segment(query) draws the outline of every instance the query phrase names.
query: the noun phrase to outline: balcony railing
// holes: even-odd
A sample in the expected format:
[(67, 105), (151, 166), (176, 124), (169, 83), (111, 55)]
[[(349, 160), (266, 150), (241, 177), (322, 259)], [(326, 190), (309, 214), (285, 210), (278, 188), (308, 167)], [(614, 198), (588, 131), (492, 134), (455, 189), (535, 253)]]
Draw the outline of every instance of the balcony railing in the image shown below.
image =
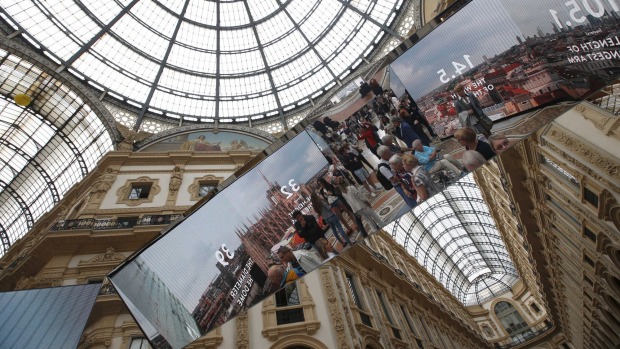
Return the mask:
[(132, 228), (136, 226), (167, 225), (183, 216), (180, 214), (170, 214), (168, 215), (148, 215), (140, 218), (136, 217), (124, 217), (113, 219), (97, 219), (91, 218), (85, 219), (65, 220), (56, 222), (50, 229), (50, 231), (79, 230), (107, 230)]
[(513, 338), (512, 343), (506, 345), (500, 346), (496, 343), (494, 348), (501, 349), (505, 349), (514, 348), (536, 339), (541, 335), (553, 328), (553, 325), (551, 323), (544, 325), (546, 326), (534, 332), (529, 332), (528, 334), (518, 338)]

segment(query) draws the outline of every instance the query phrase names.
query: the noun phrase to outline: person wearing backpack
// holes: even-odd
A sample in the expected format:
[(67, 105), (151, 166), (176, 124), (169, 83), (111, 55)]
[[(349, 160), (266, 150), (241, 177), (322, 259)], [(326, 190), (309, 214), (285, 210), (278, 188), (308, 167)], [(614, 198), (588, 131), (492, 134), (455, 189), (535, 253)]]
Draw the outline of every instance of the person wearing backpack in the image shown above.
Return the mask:
[(412, 194), (405, 190), (402, 186), (399, 179), (392, 171), (390, 164), (390, 158), (394, 155), (388, 146), (382, 145), (377, 150), (380, 157), (380, 161), (377, 170), (377, 178), (383, 187), (387, 190), (394, 189), (403, 199), (407, 205), (412, 208), (417, 205), (416, 201)]

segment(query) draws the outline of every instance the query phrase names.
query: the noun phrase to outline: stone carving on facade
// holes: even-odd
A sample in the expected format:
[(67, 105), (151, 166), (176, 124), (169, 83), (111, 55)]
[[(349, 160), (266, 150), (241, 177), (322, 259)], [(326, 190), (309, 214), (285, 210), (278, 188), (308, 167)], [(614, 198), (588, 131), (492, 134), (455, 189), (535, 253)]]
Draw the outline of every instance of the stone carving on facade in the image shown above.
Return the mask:
[[(336, 294), (340, 297), (340, 301), (344, 308), (345, 314), (351, 314), (351, 309), (352, 303), (347, 301), (349, 298), (343, 293), (340, 292)], [(349, 315), (343, 316), (349, 329), (350, 333), (355, 333), (355, 327)], [(338, 277), (336, 277), (335, 280), (336, 289), (346, 289), (346, 287), (341, 283), (341, 279)], [(355, 336), (353, 336), (353, 347), (356, 349), (360, 349), (361, 345)]]
[(613, 206), (617, 205), (617, 202), (614, 196), (607, 189), (603, 189), (599, 195), (599, 205), (598, 218), (607, 221), (611, 219), (610, 211)]
[(331, 274), (331, 268), (327, 267), (328, 268), (321, 268), (320, 273), (322, 280), (322, 284), (326, 293), (327, 302), (329, 314), (332, 325), (337, 337), (337, 344), (339, 349), (350, 349), (351, 347), (348, 342), (345, 330), (345, 326), (342, 320), (343, 319), (343, 315), (339, 308), (339, 304), (336, 290), (335, 290)]
[(116, 174), (112, 168), (108, 168), (103, 175), (98, 178), (92, 186), (91, 190), (91, 194), (95, 196), (99, 200), (112, 186), (116, 178)]
[(117, 146), (117, 150), (126, 151), (133, 151), (134, 147), (134, 143), (139, 142), (151, 136), (152, 134), (148, 132), (144, 131), (135, 131), (122, 124), (118, 122), (115, 122), (117, 128), (123, 137), (123, 140)]
[(603, 170), (609, 175), (616, 179), (620, 180), (620, 164), (614, 161), (606, 154), (601, 154), (600, 152), (584, 142), (554, 127), (549, 134), (552, 139), (560, 143), (575, 153), (579, 154), (589, 161), (591, 163), (596, 165)]
[(181, 185), (182, 181), (182, 177), (183, 175), (181, 169), (177, 166), (176, 165), (171, 175), (171, 177), (169, 185), (169, 189), (171, 193), (176, 193), (179, 189)]
[(97, 346), (97, 345), (105, 347), (109, 347), (111, 344), (111, 339), (113, 335), (113, 329), (99, 329), (92, 332), (87, 335), (82, 335), (77, 349), (85, 349)]
[(79, 265), (99, 263), (116, 262), (122, 261), (126, 258), (123, 254), (117, 253), (113, 247), (107, 248), (105, 253), (95, 256), (88, 260), (83, 260), (79, 262)]
[(56, 287), (62, 285), (62, 278), (52, 278), (36, 276), (30, 277), (23, 277), (18, 280), (16, 284), (15, 290), (24, 290), (28, 289), (37, 288)]
[(248, 316), (246, 311), (245, 311), (235, 317), (236, 333), (236, 349), (249, 349), (248, 328)]
[(585, 119), (589, 121), (598, 129), (603, 132), (604, 135), (609, 136), (613, 133), (620, 128), (620, 118), (612, 114), (609, 114), (597, 107), (592, 107), (586, 104), (581, 104), (575, 108), (583, 117)]

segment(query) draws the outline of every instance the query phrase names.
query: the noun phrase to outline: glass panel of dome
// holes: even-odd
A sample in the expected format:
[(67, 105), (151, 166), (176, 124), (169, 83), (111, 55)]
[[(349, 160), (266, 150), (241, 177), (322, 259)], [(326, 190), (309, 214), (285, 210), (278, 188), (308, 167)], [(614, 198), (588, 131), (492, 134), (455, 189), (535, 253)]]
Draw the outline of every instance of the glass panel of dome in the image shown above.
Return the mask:
[(228, 78), (220, 80), (220, 96), (224, 97), (231, 96), (236, 96), (251, 95), (263, 92), (270, 92), (271, 88), (267, 74), (261, 74), (255, 75), (237, 78)]
[(53, 52), (62, 57), (67, 58), (74, 52), (78, 50), (79, 46), (70, 38), (64, 33), (52, 22), (48, 20), (45, 14), (41, 12), (40, 8), (29, 2), (24, 1), (22, 2), (6, 1), (2, 0), (0, 3), (5, 11), (29, 33), (37, 39), (43, 45), (49, 47)]
[[(286, 3), (291, 1), (283, 0), (261, 0), (259, 1), (248, 1), (247, 4), (250, 9), (250, 12), (255, 22), (260, 20), (268, 16), (277, 11), (279, 11), (280, 5), (279, 3)], [(290, 7), (290, 4), (287, 6)]]
[[(119, 1), (124, 6), (121, 1), (113, 0), (81, 0), (82, 5), (87, 8), (90, 13), (95, 17), (99, 19), (100, 23), (105, 24), (109, 23), (122, 9), (119, 5)], [(129, 3), (130, 0), (125, 0), (124, 3)]]
[(9, 222), (5, 228), (11, 242), (15, 241), (25, 234), (28, 229), (28, 224), (26, 218), (21, 214), (22, 212), (20, 207), (18, 203), (12, 198), (10, 198), (11, 203), (12, 203), (10, 211), (5, 211), (6, 217), (7, 217), (6, 221)]
[(243, 29), (229, 30), (220, 30), (220, 49), (224, 54), (228, 51), (235, 52), (242, 50), (257, 48), (258, 46), (256, 41), (256, 37), (252, 28), (241, 28)]
[[(345, 16), (340, 17), (332, 29), (317, 43), (316, 48), (319, 54), (323, 57), (328, 57), (332, 55), (340, 44), (344, 42), (350, 32), (350, 31), (361, 18), (359, 15), (351, 11)], [(353, 60), (358, 57), (352, 57), (348, 59)], [(354, 43), (350, 43), (352, 46)]]
[(270, 66), (285, 61), (300, 52), (308, 49), (306, 41), (299, 31), (295, 30), (284, 37), (283, 38), (268, 45), (264, 46), (264, 50), (267, 61)]
[(353, 6), (358, 9), (362, 12), (366, 13), (371, 11), (368, 11), (368, 10), (372, 3), (376, 4), (377, 3), (370, 0), (351, 0), (350, 3), (351, 6)]
[(230, 26), (234, 26), (245, 25), (249, 23), (249, 19), (247, 11), (245, 5), (245, 1), (240, 1), (236, 2), (220, 2), (220, 25), (226, 27)]
[(151, 105), (155, 107), (159, 107), (163, 109), (173, 104), (180, 114), (198, 116), (209, 116), (214, 115), (215, 102), (213, 101), (187, 97), (179, 96), (156, 90), (154, 93)]
[(282, 37), (289, 35), (289, 32), (293, 30), (294, 26), (288, 17), (285, 12), (280, 12), (272, 18), (266, 21), (259, 23), (256, 27), (257, 34), (261, 44), (265, 46), (282, 39)]
[[(57, 19), (62, 19), (62, 30), (69, 34), (70, 36), (79, 40), (78, 42), (85, 43), (100, 30), (100, 26), (89, 17), (75, 2), (63, 1), (46, 1), (45, 9), (49, 15)], [(113, 6), (107, 10), (113, 10), (115, 6)]]
[(195, 0), (190, 0), (185, 15), (185, 19), (195, 21), (202, 24), (213, 26), (217, 25), (217, 5), (215, 1)]
[[(320, 58), (312, 51), (308, 51), (298, 58), (279, 68), (273, 69), (271, 73), (275, 86), (279, 87), (286, 84), (291, 81), (296, 79), (310, 71), (318, 68), (321, 64)], [(311, 88), (309, 90), (315, 91), (319, 86)]]
[(311, 12), (315, 7), (319, 6), (320, 2), (314, 2), (303, 0), (291, 0), (286, 8), (286, 10), (292, 18), (295, 23), (301, 24), (305, 19)]
[(184, 21), (181, 25), (177, 34), (175, 45), (184, 46), (189, 46), (188, 50), (200, 49), (209, 50), (213, 53), (216, 51), (217, 31), (213, 29), (203, 27)]
[(213, 78), (199, 76), (191, 74), (187, 74), (176, 70), (165, 68), (160, 78), (158, 86), (167, 87), (173, 90), (200, 96), (215, 96), (215, 86)]
[[(144, 102), (150, 90), (149, 86), (145, 85), (146, 81), (136, 81), (137, 76), (126, 71), (122, 73), (116, 70), (118, 66), (114, 69), (88, 53), (86, 53), (79, 58), (74, 65), (78, 69), (86, 68), (89, 78), (99, 81), (105, 86), (125, 96), (130, 96), (130, 99), (140, 103)], [(149, 65), (149, 61), (140, 58), (139, 63), (131, 64), (132, 67), (142, 64)]]
[[(139, 78), (152, 82), (158, 70), (158, 64), (146, 56), (137, 52), (133, 47), (128, 46), (110, 35), (105, 35), (94, 44), (90, 52), (98, 57), (97, 60), (104, 60), (106, 65), (112, 67), (117, 70), (130, 77)], [(84, 71), (87, 75), (91, 71), (86, 67), (82, 67), (76, 63), (75, 66), (78, 70)], [(110, 81), (104, 81), (104, 83), (101, 78), (96, 81), (104, 85), (110, 85)]]
[(10, 165), (4, 159), (4, 158), (3, 154), (0, 154), (0, 180), (5, 183), (9, 183), (12, 179), (14, 177), (14, 173)]
[(246, 111), (248, 115), (263, 113), (277, 109), (277, 104), (273, 95), (268, 95), (266, 96), (250, 99), (235, 101), (220, 101), (220, 117), (233, 117), (238, 116), (239, 110)]
[(199, 73), (211, 74), (215, 75), (217, 66), (216, 67), (217, 58), (214, 53), (210, 53), (196, 50), (197, 49), (174, 44), (170, 53), (166, 65), (173, 66)]
[(389, 7), (388, 5), (380, 2), (375, 2), (371, 13), (373, 18), (379, 22), (381, 23), (385, 23), (392, 12), (392, 3)]
[(164, 2), (156, 2), (156, 5), (167, 11), (172, 11), (176, 15), (180, 15), (184, 6), (186, 2), (186, 0), (168, 0)]
[(261, 54), (258, 50), (254, 50), (236, 54), (225, 54), (220, 56), (220, 73), (222, 77), (229, 76), (237, 76), (235, 75), (265, 70), (265, 66)]
[[(334, 79), (326, 67), (322, 69), (307, 79), (298, 84), (299, 91), (303, 91), (304, 88), (306, 92), (307, 91), (315, 91), (323, 86), (329, 82)], [(284, 104), (286, 104), (290, 101), (294, 100), (293, 96), (289, 91), (289, 89), (279, 91), (279, 95)]]
[(345, 9), (339, 2), (335, 1), (329, 2), (321, 2), (310, 16), (301, 26), (302, 30), (311, 41), (313, 41), (336, 21)]
[[(169, 39), (178, 21), (177, 18), (162, 10), (157, 5), (144, 5), (149, 2), (140, 2), (132, 8), (131, 15), (123, 16), (112, 28), (113, 33), (130, 45), (141, 52), (141, 54), (147, 55), (159, 60), (163, 58), (169, 43)], [(146, 24), (157, 25), (157, 29)], [(155, 12), (149, 13), (152, 9)]]
[[(330, 68), (334, 71), (343, 71), (349, 67), (355, 60), (362, 56), (364, 51), (373, 40), (373, 36), (369, 30), (363, 28), (351, 41), (355, 41), (356, 44), (349, 44), (336, 51), (329, 63)], [(371, 23), (366, 22), (363, 26), (372, 26)], [(378, 30), (378, 26), (374, 28)]]
[(28, 195), (34, 195), (33, 198), (37, 198), (33, 202), (29, 203), (29, 206), (33, 215), (38, 216), (42, 215), (46, 210), (54, 204), (52, 197), (49, 191), (40, 188), (47, 188), (47, 182), (42, 179), (35, 183), (30, 183), (30, 185), (37, 185), (39, 189), (38, 192)]

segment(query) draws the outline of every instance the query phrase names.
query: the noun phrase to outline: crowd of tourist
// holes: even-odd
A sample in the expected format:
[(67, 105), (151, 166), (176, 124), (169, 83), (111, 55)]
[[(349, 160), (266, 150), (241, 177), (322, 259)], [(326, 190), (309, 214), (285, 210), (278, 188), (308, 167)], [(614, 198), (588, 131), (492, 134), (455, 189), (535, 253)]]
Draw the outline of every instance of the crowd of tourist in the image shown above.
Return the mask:
[[(341, 123), (326, 117), (313, 123), (314, 130), (325, 140), (330, 148), (322, 150), (329, 165), (327, 173), (310, 185), (316, 188), (310, 197), (312, 212), (305, 214), (297, 210), (293, 213), (295, 232), (303, 242), (295, 246), (285, 245), (279, 247), (268, 275), (270, 280), (280, 286), (300, 277), (354, 242), (355, 231), (366, 237), (369, 233), (364, 225), (368, 225), (371, 233), (386, 224), (372, 207), (372, 202), (381, 194), (393, 189), (410, 209), (427, 200), (444, 188), (438, 184), (435, 174), (442, 174), (454, 182), (508, 148), (509, 142), (505, 136), (490, 134), (491, 127), (473, 95), (469, 95), (460, 90), (455, 105), (466, 121), (464, 125), (454, 133), (454, 138), (464, 149), (460, 161), (449, 155), (444, 155), (436, 145), (439, 138), (414, 101), (407, 95), (399, 99), (390, 91), (385, 91), (373, 79), (368, 83), (376, 98)], [(376, 159), (367, 159), (363, 154), (365, 146)], [(325, 235), (329, 229), (335, 241), (330, 242)], [(380, 130), (386, 134), (382, 137), (378, 136)]]

